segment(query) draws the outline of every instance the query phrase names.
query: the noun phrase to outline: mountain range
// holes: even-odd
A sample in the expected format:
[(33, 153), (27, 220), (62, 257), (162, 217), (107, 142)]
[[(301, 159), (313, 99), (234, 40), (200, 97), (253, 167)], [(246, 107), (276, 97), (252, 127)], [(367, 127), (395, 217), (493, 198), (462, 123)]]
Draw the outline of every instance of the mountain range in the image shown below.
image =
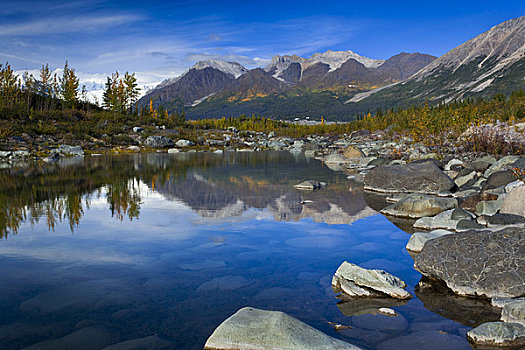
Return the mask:
[(437, 103), (473, 97), (489, 97), (497, 93), (507, 94), (525, 86), (525, 15), (502, 23), (437, 58), (430, 55), (418, 53), (401, 53), (383, 61), (365, 57), (350, 51), (329, 51), (313, 54), (309, 59), (295, 55), (274, 56), (269, 64), (263, 68), (247, 69), (238, 63), (215, 60), (200, 61), (181, 75), (164, 81), (141, 98), (138, 103), (139, 108), (148, 106), (151, 100), (155, 106), (162, 106), (172, 112), (183, 108), (190, 119), (254, 114), (269, 117), (288, 119), (300, 116), (307, 116), (337, 120), (350, 120), (363, 113), (381, 108), (402, 107), (426, 102)]

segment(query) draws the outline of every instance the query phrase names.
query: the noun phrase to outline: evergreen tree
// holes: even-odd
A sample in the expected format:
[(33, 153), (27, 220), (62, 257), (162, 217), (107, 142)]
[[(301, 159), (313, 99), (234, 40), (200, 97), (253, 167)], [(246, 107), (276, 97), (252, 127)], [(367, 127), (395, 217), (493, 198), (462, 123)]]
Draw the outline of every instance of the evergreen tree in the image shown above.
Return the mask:
[(60, 90), (61, 96), (63, 100), (63, 106), (67, 108), (74, 108), (78, 98), (79, 78), (75, 74), (74, 69), (70, 69), (68, 65), (68, 61), (66, 61), (64, 68), (63, 75), (60, 81)]

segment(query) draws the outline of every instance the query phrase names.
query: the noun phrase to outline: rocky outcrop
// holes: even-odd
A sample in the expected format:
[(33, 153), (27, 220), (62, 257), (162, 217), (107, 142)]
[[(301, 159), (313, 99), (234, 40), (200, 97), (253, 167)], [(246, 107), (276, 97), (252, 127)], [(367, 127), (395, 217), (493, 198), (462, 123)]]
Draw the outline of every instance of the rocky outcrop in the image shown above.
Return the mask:
[(525, 229), (521, 227), (510, 227), (496, 232), (480, 231), (470, 231), (439, 237), (427, 242), (415, 262), (415, 268), (427, 277), (444, 281), (449, 288), (457, 294), (470, 296), (503, 297), (519, 297), (525, 295)]
[(437, 194), (448, 191), (454, 187), (455, 183), (451, 178), (438, 168), (438, 166), (432, 162), (413, 163), (402, 165), (389, 165), (381, 166), (371, 170), (366, 175), (364, 181), (366, 190), (390, 193), (408, 193), (412, 192), (432, 194)]
[(360, 350), (356, 346), (331, 337), (296, 319), (282, 312), (276, 311), (267, 311), (249, 307), (241, 309), (218, 326), (205, 343), (204, 349), (223, 350), (242, 350), (257, 349), (288, 350)]
[(389, 296), (398, 299), (408, 299), (412, 297), (405, 289), (406, 283), (400, 279), (382, 270), (370, 270), (362, 268), (354, 264), (349, 263), (345, 261), (339, 267), (333, 277), (332, 281), (332, 285), (335, 291), (341, 291), (351, 297), (382, 297)]

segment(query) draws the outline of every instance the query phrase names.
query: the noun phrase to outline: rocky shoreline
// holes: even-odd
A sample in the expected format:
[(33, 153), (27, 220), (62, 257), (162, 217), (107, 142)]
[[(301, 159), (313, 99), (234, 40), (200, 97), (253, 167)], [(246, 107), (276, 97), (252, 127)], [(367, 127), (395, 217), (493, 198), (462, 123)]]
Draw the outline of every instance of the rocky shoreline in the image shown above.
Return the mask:
[[(343, 136), (310, 136), (299, 139), (255, 132), (239, 131), (234, 128), (208, 131), (195, 142), (164, 133), (143, 138), (140, 130), (134, 130), (136, 145), (102, 148), (105, 153), (164, 152), (170, 153), (191, 152), (254, 152), (262, 150), (288, 151), (294, 154), (318, 158), (330, 169), (347, 173), (351, 189), (363, 188), (368, 205), (408, 232), (413, 232), (406, 247), (415, 260), (414, 267), (424, 275), (418, 288), (425, 288), (428, 283), (442, 283), (455, 295), (488, 300), (501, 311), (500, 321), (485, 322), (468, 332), (467, 337), (473, 343), (485, 346), (518, 348), (525, 344), (525, 185), (524, 181), (525, 157), (521, 155), (510, 155), (497, 158), (490, 155), (465, 152), (459, 148), (439, 149), (415, 143), (409, 137), (387, 137), (387, 133), (382, 131), (373, 133), (364, 130)], [(341, 294), (341, 298), (363, 312), (376, 312), (395, 317), (395, 311), (388, 307), (411, 297), (403, 288), (407, 284), (381, 270), (366, 270), (345, 261), (334, 275), (333, 290)], [(3, 144), (5, 151), (0, 151), (0, 168), (14, 167), (28, 161), (54, 162), (61, 158), (97, 153), (101, 150), (63, 144), (49, 146), (33, 140), (27, 135)], [(295, 325), (297, 334), (286, 334), (287, 340), (294, 339), (305, 326), (281, 315), (266, 314), (260, 310), (250, 309), (233, 318), (243, 319), (254, 314), (265, 322), (276, 317)], [(308, 328), (305, 334), (314, 339), (324, 338), (329, 349), (355, 348)], [(302, 190), (321, 190), (327, 184), (306, 180), (295, 188)], [(226, 342), (214, 335), (208, 349), (226, 349), (221, 344), (237, 349), (230, 340)], [(262, 341), (275, 340), (275, 334), (270, 334), (270, 338)]]

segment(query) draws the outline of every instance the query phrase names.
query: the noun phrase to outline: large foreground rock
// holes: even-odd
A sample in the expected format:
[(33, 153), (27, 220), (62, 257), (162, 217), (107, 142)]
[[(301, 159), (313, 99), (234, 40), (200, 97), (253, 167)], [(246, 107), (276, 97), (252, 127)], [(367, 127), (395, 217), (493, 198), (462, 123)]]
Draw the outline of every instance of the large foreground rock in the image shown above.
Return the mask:
[(415, 192), (420, 193), (435, 194), (447, 191), (453, 188), (455, 184), (453, 180), (447, 175), (433, 162), (423, 162), (421, 163), (412, 163), (404, 165), (387, 165), (378, 167), (369, 171), (365, 177), (365, 189), (379, 192), (394, 193)]
[(381, 297), (386, 295), (399, 299), (408, 299), (412, 297), (405, 289), (406, 283), (400, 279), (382, 270), (368, 270), (345, 261), (340, 266), (333, 277), (332, 281), (332, 285), (336, 290), (340, 289), (343, 292), (352, 297)]
[(438, 197), (420, 194), (412, 194), (381, 210), (382, 215), (383, 214), (399, 217), (418, 218), (436, 215), (446, 210), (452, 209), (458, 206), (458, 202), (457, 199), (453, 198)]
[(468, 332), (467, 336), (470, 341), (476, 344), (483, 345), (503, 346), (507, 347), (511, 345), (513, 349), (518, 346), (525, 345), (525, 326), (518, 323), (492, 322), (488, 322), (482, 324)]
[(353, 345), (331, 337), (292, 317), (282, 312), (261, 310), (249, 307), (241, 309), (222, 323), (208, 339), (205, 345), (204, 349), (245, 350), (270, 349), (275, 350), (343, 350), (347, 349), (358, 350), (359, 348)]
[(468, 231), (436, 238), (426, 242), (415, 263), (415, 268), (427, 277), (444, 281), (448, 287), (456, 293), (461, 295), (494, 297), (519, 297), (525, 295), (525, 229), (521, 227), (510, 227), (496, 232), (482, 231)]

